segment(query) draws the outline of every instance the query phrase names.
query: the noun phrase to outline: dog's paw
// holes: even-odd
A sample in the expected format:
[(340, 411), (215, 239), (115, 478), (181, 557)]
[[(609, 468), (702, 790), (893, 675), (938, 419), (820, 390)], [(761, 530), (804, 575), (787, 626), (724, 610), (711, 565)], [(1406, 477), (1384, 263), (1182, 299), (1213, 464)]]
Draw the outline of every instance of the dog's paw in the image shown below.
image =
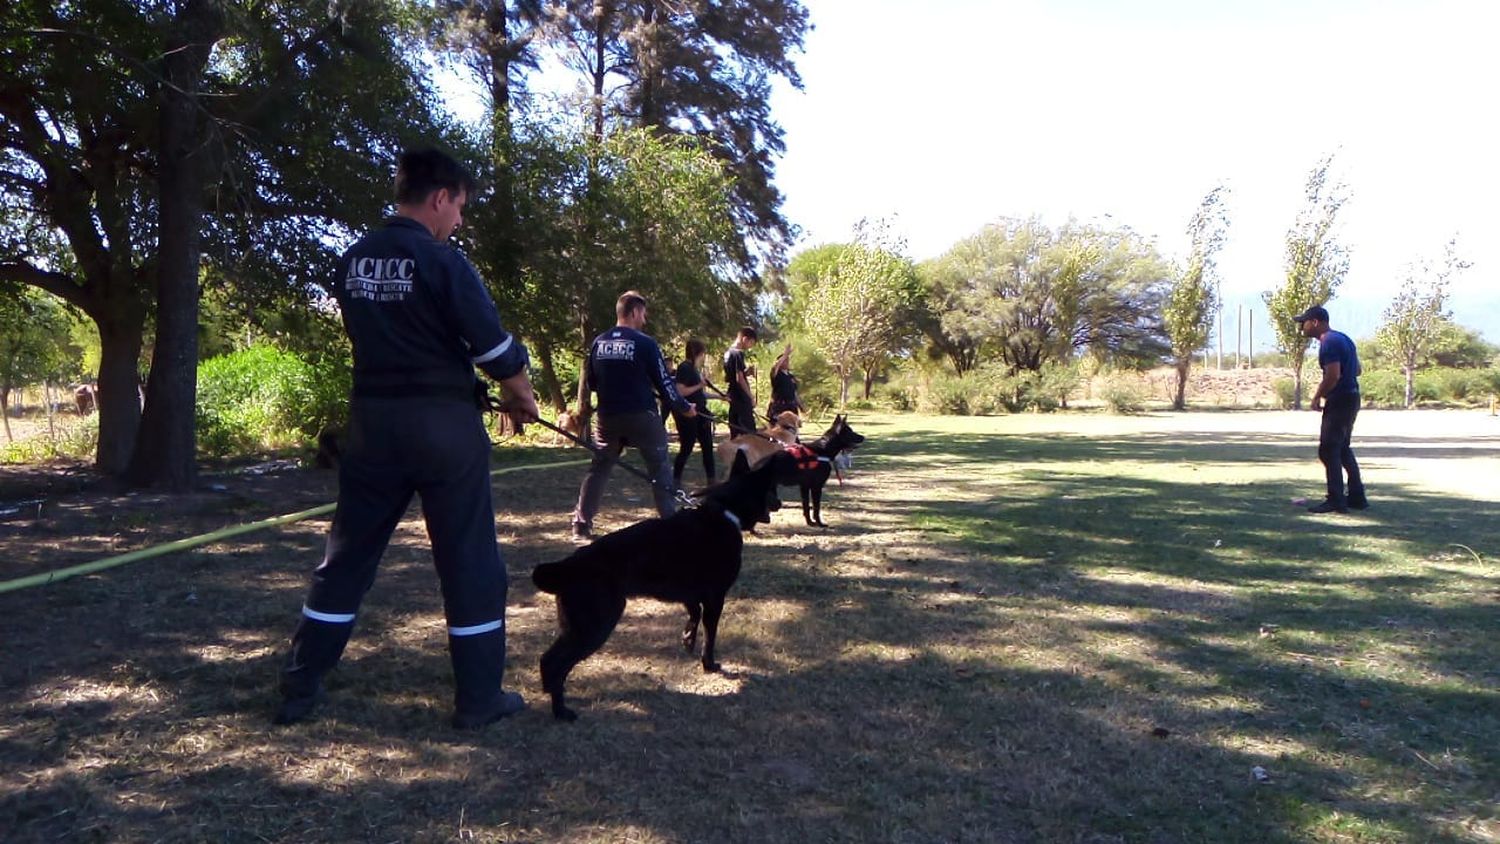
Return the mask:
[(555, 703), (552, 707), (552, 712), (555, 719), (564, 722), (575, 722), (578, 718), (577, 713), (564, 705)]
[(722, 665), (717, 662), (709, 662), (705, 661), (703, 664), (703, 669), (705, 673), (718, 673), (722, 671)]

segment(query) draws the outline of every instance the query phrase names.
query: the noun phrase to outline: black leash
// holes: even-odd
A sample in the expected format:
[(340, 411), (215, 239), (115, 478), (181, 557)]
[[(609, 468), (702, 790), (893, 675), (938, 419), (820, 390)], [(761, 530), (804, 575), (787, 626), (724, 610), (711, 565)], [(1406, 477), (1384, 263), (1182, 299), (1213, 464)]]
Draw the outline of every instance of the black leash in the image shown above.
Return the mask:
[[(600, 447), (544, 419), (536, 418), (534, 422), (598, 456), (603, 451)], [(658, 483), (643, 471), (627, 463), (622, 459), (616, 457), (614, 464), (645, 481), (655, 487)], [(687, 507), (696, 507), (699, 502), (680, 488), (673, 488), (673, 494), (678, 503)], [(489, 409), (499, 412), (507, 412), (502, 402), (491, 400)]]

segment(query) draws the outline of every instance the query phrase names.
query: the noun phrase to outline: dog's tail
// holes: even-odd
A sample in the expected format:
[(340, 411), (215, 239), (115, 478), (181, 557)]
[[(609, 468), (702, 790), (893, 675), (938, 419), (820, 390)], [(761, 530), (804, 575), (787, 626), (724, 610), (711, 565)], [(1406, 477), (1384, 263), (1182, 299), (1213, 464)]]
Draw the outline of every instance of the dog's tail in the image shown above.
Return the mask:
[(541, 591), (552, 594), (558, 594), (567, 581), (564, 562), (542, 563), (535, 568), (532, 573), (533, 584)]

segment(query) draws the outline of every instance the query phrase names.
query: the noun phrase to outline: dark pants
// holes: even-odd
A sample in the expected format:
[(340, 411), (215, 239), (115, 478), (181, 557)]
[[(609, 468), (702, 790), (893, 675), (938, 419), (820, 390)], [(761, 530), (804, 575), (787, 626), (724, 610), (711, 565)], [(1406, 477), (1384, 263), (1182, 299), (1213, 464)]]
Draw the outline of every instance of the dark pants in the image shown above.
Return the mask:
[(661, 418), (655, 410), (639, 412), (595, 416), (596, 437), (594, 458), (583, 481), (573, 516), (573, 524), (590, 527), (598, 509), (612, 470), (627, 445), (636, 448), (644, 458), (653, 496), (659, 515), (666, 518), (676, 511), (673, 485), (668, 462), (666, 432)]
[[(1343, 507), (1351, 503), (1358, 505), (1365, 501), (1366, 495), (1358, 465), (1351, 447), (1352, 431), (1359, 408), (1360, 398), (1358, 393), (1344, 393), (1326, 397), (1322, 414), (1318, 455), (1326, 470), (1327, 500), (1336, 506)], [(1347, 473), (1347, 495), (1345, 484), (1345, 473)]]
[(322, 565), (317, 566), (282, 674), (282, 693), (289, 698), (314, 695), (324, 675), (337, 664), (348, 640), (362, 599), (373, 583), (380, 558), (414, 494), (419, 495), (443, 597), (456, 690), (455, 709), (477, 714), (490, 710), (501, 694), (506, 651), (504, 619), (508, 580), (498, 549), (489, 473), (490, 443), (480, 415), (472, 404), (451, 399), (356, 399), (352, 405), (348, 439), (340, 453), (338, 499)]
[(678, 414), (675, 419), (677, 425), (679, 448), (674, 464), (673, 479), (678, 486), (695, 443), (697, 443), (701, 451), (704, 470), (707, 481), (712, 483), (715, 475), (712, 421), (701, 416), (687, 417)]
[(746, 393), (742, 393), (737, 387), (731, 387), (729, 394), (729, 408), (728, 421), (731, 437), (755, 432), (757, 428), (753, 399)]

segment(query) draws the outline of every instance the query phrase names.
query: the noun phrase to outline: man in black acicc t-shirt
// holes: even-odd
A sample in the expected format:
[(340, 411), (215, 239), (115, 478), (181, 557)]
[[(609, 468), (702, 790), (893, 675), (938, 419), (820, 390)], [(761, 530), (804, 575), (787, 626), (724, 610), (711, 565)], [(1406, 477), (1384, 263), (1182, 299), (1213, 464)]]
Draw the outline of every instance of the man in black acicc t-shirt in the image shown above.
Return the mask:
[(753, 327), (745, 326), (740, 329), (734, 342), (724, 355), (723, 368), (729, 405), (728, 423), (731, 429), (730, 436), (752, 433), (757, 429), (755, 417), (754, 402), (749, 379), (754, 376), (754, 369), (746, 363), (745, 352), (754, 347), (759, 336)]
[(453, 725), (474, 728), (524, 709), (521, 695), (501, 690), (506, 656), (505, 617), (508, 578), (497, 546), (489, 464), (491, 445), (476, 399), (476, 366), (502, 384), (514, 422), (534, 421), (537, 414), (525, 348), (503, 329), (493, 300), (472, 265), (446, 241), (462, 220), (462, 208), (474, 189), (473, 180), (453, 158), (432, 149), (403, 153), (396, 177), (397, 215), (356, 243), (342, 258), (332, 286), (353, 351), (353, 384), (347, 440), (340, 448), (338, 500), (322, 563), (316, 568), (281, 676), (282, 703), (273, 720), (286, 725), (310, 716), (321, 694), (321, 678), (339, 662), (363, 598), (373, 582), (379, 560), (414, 494), (419, 494), (443, 598), (456, 690)]
[(591, 537), (592, 525), (612, 469), (627, 444), (638, 449), (645, 460), (658, 513), (664, 518), (675, 512), (674, 488), (667, 457), (667, 442), (665, 428), (657, 406), (657, 395), (675, 411), (692, 418), (697, 411), (677, 393), (656, 341), (642, 332), (647, 316), (647, 300), (636, 291), (627, 291), (617, 299), (617, 326), (597, 336), (590, 347), (583, 373), (585, 402), (590, 392), (598, 393), (595, 457), (581, 486), (573, 517), (573, 537), (581, 542)]

